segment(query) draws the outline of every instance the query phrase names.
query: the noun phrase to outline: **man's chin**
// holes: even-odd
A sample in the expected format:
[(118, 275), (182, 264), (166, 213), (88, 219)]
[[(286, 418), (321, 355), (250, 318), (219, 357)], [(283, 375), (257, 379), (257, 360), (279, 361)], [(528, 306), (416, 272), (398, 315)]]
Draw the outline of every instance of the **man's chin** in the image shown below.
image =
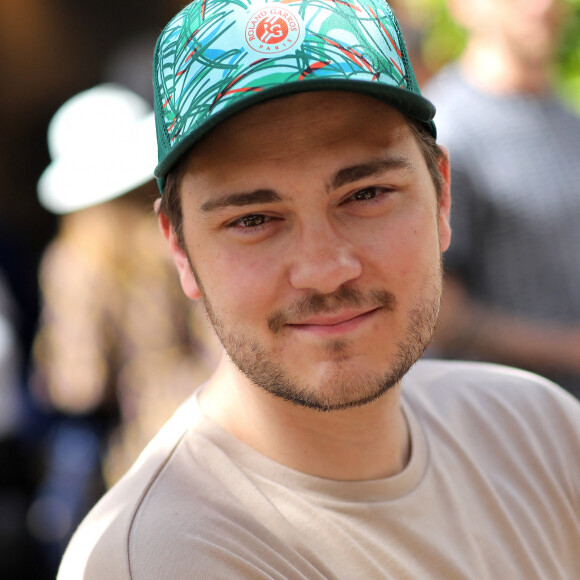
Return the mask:
[(295, 377), (274, 383), (265, 383), (251, 379), (256, 385), (272, 395), (297, 406), (323, 412), (331, 412), (360, 407), (370, 404), (384, 396), (393, 386), (397, 385), (401, 378), (400, 373), (362, 377), (360, 374), (340, 373), (328, 374), (316, 384), (301, 384)]

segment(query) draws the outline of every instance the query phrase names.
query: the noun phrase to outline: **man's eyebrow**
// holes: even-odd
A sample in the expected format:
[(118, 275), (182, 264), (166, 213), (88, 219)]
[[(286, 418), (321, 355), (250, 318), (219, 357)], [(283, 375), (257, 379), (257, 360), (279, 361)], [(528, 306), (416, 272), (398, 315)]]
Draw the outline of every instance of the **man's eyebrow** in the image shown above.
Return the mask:
[(339, 170), (332, 179), (330, 183), (329, 191), (340, 187), (343, 185), (390, 170), (395, 169), (401, 169), (410, 172), (414, 172), (414, 166), (407, 156), (390, 156), (385, 158), (376, 159), (366, 163), (359, 164)]
[(232, 193), (203, 202), (200, 207), (201, 213), (207, 213), (232, 206), (238, 207), (255, 204), (266, 203), (274, 203), (282, 200), (281, 196), (273, 190), (267, 189), (259, 189), (254, 191)]
[[(328, 190), (330, 191), (348, 183), (386, 171), (394, 169), (402, 169), (408, 171), (414, 171), (414, 166), (406, 156), (390, 156), (385, 158), (377, 159), (342, 169), (337, 172), (331, 180)], [(231, 206), (240, 207), (254, 204), (271, 203), (282, 201), (280, 194), (270, 189), (258, 189), (253, 191), (232, 193), (208, 200), (201, 204), (200, 209), (201, 213), (208, 213)]]

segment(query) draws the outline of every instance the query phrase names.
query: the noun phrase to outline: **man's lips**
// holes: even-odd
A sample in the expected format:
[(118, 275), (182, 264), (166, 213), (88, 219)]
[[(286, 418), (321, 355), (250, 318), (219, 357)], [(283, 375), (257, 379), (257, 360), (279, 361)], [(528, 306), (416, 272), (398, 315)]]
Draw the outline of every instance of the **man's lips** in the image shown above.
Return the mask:
[(292, 329), (300, 331), (305, 331), (317, 334), (324, 335), (338, 334), (351, 331), (356, 328), (370, 318), (382, 308), (380, 306), (369, 310), (344, 310), (334, 313), (319, 314), (300, 321), (299, 323), (288, 323), (287, 326)]
[(331, 295), (324, 295), (312, 292), (301, 297), (288, 305), (283, 309), (272, 312), (268, 319), (268, 328), (274, 335), (284, 330), (321, 330), (326, 329), (329, 333), (334, 327), (336, 332), (340, 332), (343, 326), (362, 322), (378, 311), (393, 312), (397, 309), (397, 300), (390, 291), (373, 289), (363, 292), (354, 287), (343, 285)]

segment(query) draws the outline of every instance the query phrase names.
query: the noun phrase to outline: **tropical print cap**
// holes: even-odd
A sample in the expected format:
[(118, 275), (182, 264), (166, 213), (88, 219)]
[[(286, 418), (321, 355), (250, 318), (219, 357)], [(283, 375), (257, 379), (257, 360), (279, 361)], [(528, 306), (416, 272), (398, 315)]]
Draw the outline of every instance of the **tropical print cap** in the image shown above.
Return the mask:
[(319, 90), (341, 90), (359, 92), (377, 97), (424, 124), (432, 135), (436, 135), (433, 105), (422, 97), (410, 63), (400, 28), (389, 5), (383, 0), (195, 0), (173, 18), (158, 38), (154, 59), (155, 111), (159, 161), (155, 173), (162, 192), (166, 174), (202, 136), (227, 118), (249, 107), (269, 99), (300, 92)]

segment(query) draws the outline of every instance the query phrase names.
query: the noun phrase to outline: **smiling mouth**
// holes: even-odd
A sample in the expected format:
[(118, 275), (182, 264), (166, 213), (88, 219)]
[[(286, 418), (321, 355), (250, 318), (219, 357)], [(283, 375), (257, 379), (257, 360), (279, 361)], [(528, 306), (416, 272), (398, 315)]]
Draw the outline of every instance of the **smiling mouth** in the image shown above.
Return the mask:
[(324, 336), (349, 332), (355, 329), (382, 309), (382, 307), (378, 307), (370, 310), (358, 313), (350, 312), (346, 312), (333, 315), (322, 315), (314, 316), (306, 320), (299, 323), (290, 323), (286, 325), (290, 328), (298, 331), (302, 331)]
[(295, 301), (283, 309), (275, 311), (268, 317), (268, 328), (275, 335), (285, 330), (307, 331), (323, 333), (342, 332), (349, 326), (354, 327), (380, 311), (393, 312), (397, 309), (397, 300), (391, 292), (381, 289), (372, 289), (364, 293), (358, 289), (344, 285), (331, 295), (322, 295), (314, 292)]

